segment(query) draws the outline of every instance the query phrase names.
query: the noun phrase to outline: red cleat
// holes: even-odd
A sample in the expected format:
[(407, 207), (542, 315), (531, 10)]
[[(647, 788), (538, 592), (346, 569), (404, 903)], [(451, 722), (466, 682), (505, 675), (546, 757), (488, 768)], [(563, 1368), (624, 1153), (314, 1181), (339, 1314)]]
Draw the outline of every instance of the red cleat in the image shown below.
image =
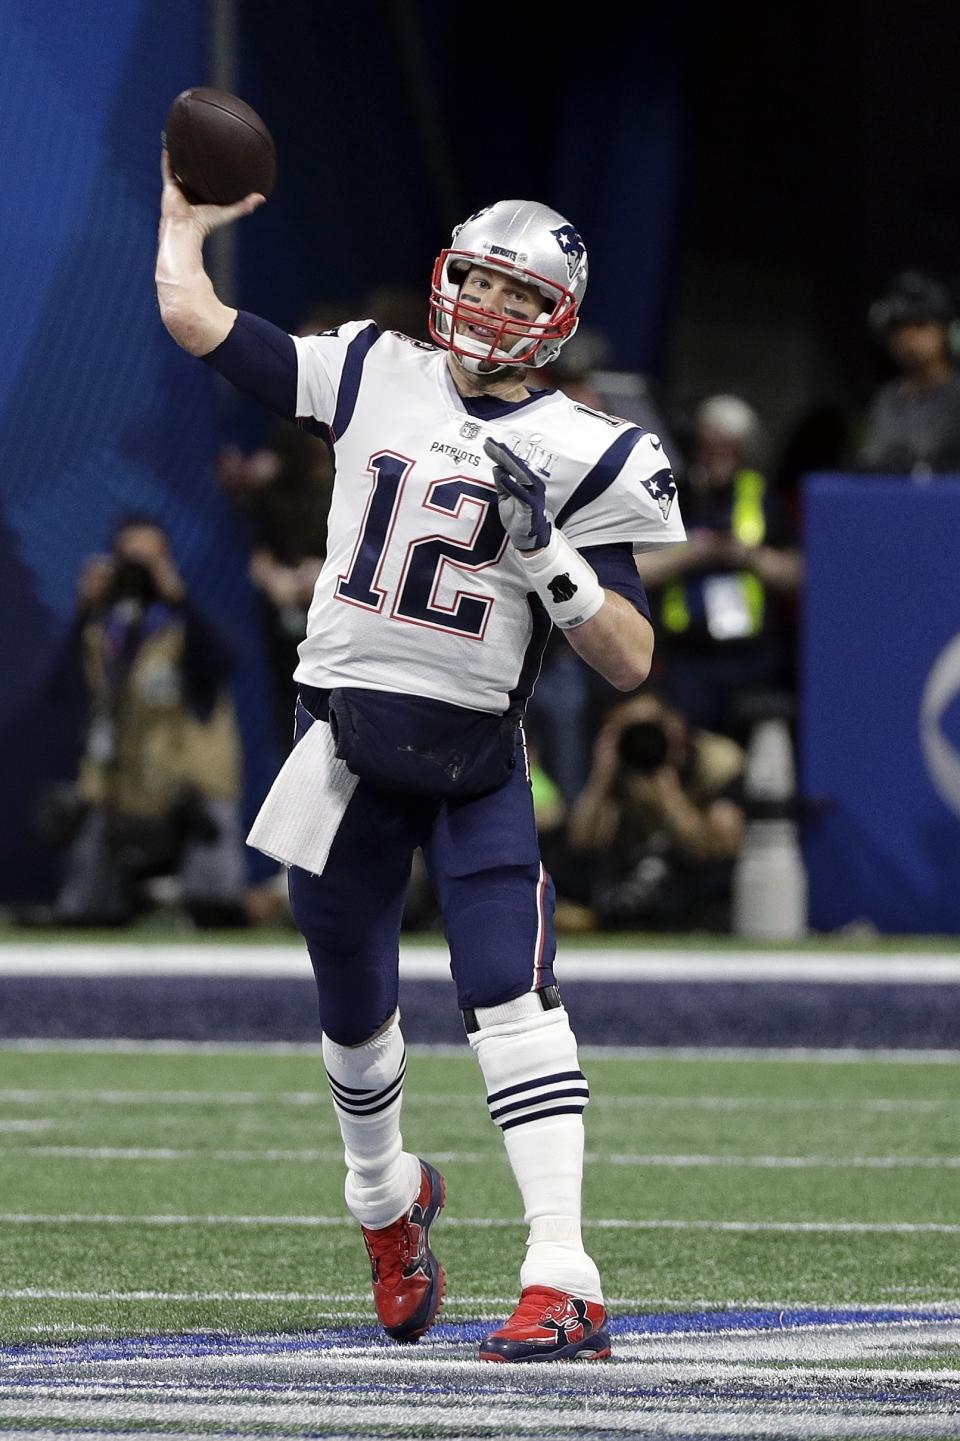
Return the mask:
[(584, 1300), (557, 1289), (545, 1286), (529, 1286), (524, 1289), (514, 1314), (481, 1344), (479, 1355), (482, 1361), (548, 1361), (580, 1358), (584, 1360), (603, 1359), (611, 1355), (610, 1338), (606, 1328), (608, 1317), (602, 1304)]
[(416, 1342), (433, 1324), (442, 1303), (445, 1286), (445, 1272), (428, 1247), (429, 1228), (445, 1204), (445, 1182), (440, 1173), (421, 1160), (421, 1188), (409, 1211), (388, 1226), (380, 1229), (361, 1228), (371, 1265), (373, 1293), (378, 1317), (385, 1331), (399, 1342)]

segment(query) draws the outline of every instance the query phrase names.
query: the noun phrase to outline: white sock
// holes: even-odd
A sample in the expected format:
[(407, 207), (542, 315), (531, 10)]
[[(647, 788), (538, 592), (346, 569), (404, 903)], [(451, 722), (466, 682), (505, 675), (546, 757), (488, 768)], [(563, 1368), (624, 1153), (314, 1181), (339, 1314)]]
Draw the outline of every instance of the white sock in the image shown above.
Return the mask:
[(479, 1060), (486, 1085), (491, 1118), (502, 1128), (508, 1157), (524, 1203), (524, 1218), (528, 1225), (527, 1254), (520, 1272), (521, 1287), (545, 1284), (597, 1303), (603, 1300), (598, 1268), (584, 1250), (581, 1233), (581, 1194), (584, 1140), (582, 1113), (590, 1093), (579, 1065), (576, 1044), (564, 1007), (543, 1011), (538, 995), (532, 993), (504, 1005), (475, 1011), (481, 1028), (468, 1037)]
[(350, 1212), (362, 1225), (379, 1230), (400, 1217), (411, 1206), (421, 1184), (419, 1158), (403, 1151), (400, 1127), (405, 1050), (397, 1014), (388, 1029), (374, 1039), (354, 1047), (341, 1046), (324, 1034), (322, 1042), (323, 1056), (336, 1115), (344, 1143), (346, 1168), (345, 1197)]

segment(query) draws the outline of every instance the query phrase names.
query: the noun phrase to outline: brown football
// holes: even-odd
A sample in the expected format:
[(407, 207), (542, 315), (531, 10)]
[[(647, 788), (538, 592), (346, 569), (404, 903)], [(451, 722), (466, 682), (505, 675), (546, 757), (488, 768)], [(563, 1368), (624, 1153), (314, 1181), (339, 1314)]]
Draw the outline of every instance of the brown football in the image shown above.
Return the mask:
[(188, 199), (192, 201), (231, 204), (254, 192), (269, 196), (276, 178), (276, 154), (272, 137), (260, 116), (240, 98), (227, 92), (207, 87), (185, 89), (173, 102), (166, 118), (165, 139), (172, 170)]

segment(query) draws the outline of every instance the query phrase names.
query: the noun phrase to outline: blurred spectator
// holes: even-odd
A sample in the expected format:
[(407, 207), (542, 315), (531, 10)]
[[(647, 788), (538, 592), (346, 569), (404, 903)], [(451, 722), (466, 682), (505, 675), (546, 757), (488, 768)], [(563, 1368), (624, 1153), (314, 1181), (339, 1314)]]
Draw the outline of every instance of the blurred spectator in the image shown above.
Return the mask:
[[(589, 783), (572, 808), (568, 833), (571, 856), (580, 873), (580, 899), (587, 899), (601, 929), (728, 929), (733, 866), (744, 832), (745, 818), (741, 795), (744, 753), (731, 738), (689, 728), (683, 716), (650, 691), (612, 709), (596, 740)], [(575, 882), (568, 876), (564, 891), (575, 895)]]
[[(586, 783), (590, 768), (590, 754), (599, 716), (618, 698), (618, 692), (579, 657), (555, 629), (548, 641), (538, 682), (528, 706), (526, 727), (566, 804), (572, 803)], [(579, 405), (616, 415), (657, 433), (663, 441), (666, 433), (663, 416), (643, 375), (609, 370), (610, 346), (603, 333), (581, 325), (558, 358), (538, 372), (534, 385), (558, 389)]]
[(960, 379), (954, 367), (950, 350), (950, 329), (955, 317), (953, 302), (945, 286), (933, 278), (910, 270), (897, 277), (888, 293), (872, 305), (868, 316), (875, 336), (883, 342), (899, 374), (878, 391), (871, 404), (867, 421), (867, 431), (858, 459), (859, 469), (913, 476), (919, 480), (939, 472), (960, 471)]
[(88, 702), (84, 749), (77, 784), (48, 798), (42, 812), (47, 838), (69, 844), (63, 881), (46, 921), (63, 925), (114, 925), (129, 921), (148, 904), (144, 883), (158, 876), (178, 875), (185, 909), (197, 925), (244, 924), (245, 861), (240, 823), (241, 755), (233, 705), (227, 691), (232, 656), (225, 640), (191, 605), (163, 528), (151, 518), (130, 516), (118, 526), (110, 554), (90, 557), (81, 575), (75, 637), (80, 650)]
[(297, 663), (297, 648), (305, 635), (307, 614), (326, 548), (326, 526), (333, 480), (332, 464), (324, 443), (292, 426), (278, 426), (270, 445), (246, 455), (235, 446), (224, 447), (216, 461), (217, 482), (244, 515), (251, 530), (250, 578), (258, 592), (263, 633), (267, 649), (275, 727), (284, 753), (292, 742), (293, 673)]
[(716, 395), (703, 402), (696, 413), (695, 452), (682, 505), (688, 540), (681, 545), (637, 557), (638, 571), (648, 590), (659, 592), (651, 598), (663, 666), (661, 682), (668, 699), (696, 726), (742, 737), (745, 728), (739, 704), (745, 693), (786, 685), (790, 671), (775, 597), (795, 593), (802, 579), (802, 559), (786, 513), (759, 467), (763, 439), (757, 413), (738, 396)]
[[(216, 480), (245, 518), (251, 534), (250, 577), (259, 594), (262, 628), (267, 650), (276, 733), (284, 752), (292, 742), (293, 672), (297, 663), (297, 648), (306, 634), (306, 618), (326, 548), (326, 528), (333, 483), (333, 466), (328, 448), (317, 436), (287, 422), (277, 422), (272, 428), (267, 445), (247, 455), (236, 446), (225, 446), (216, 460)], [(308, 314), (299, 333), (307, 334), (335, 326), (341, 318), (336, 310), (323, 305)]]

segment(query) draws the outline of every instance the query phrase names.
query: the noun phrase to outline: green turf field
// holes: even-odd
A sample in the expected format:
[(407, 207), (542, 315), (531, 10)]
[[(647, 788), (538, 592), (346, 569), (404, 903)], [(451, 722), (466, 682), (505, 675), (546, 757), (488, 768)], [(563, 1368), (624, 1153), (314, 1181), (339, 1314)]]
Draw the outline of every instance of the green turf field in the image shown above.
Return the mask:
[[(289, 1330), (371, 1318), (366, 1257), (356, 1228), (344, 1214), (338, 1139), (318, 1056), (307, 1051), (0, 1048), (0, 1335), (4, 1340), (218, 1328), (233, 1331)], [(615, 1312), (745, 1304), (892, 1305), (955, 1301), (960, 1295), (960, 1067), (921, 1060), (839, 1060), (589, 1058), (593, 1099), (587, 1111), (586, 1231)], [(466, 1049), (462, 1055), (414, 1052), (409, 1069), (404, 1129), (406, 1146), (440, 1162), (448, 1181), (448, 1205), (433, 1242), (448, 1271), (447, 1320), (505, 1313), (514, 1297), (524, 1234), (499, 1135), (487, 1118), (479, 1072)]]

